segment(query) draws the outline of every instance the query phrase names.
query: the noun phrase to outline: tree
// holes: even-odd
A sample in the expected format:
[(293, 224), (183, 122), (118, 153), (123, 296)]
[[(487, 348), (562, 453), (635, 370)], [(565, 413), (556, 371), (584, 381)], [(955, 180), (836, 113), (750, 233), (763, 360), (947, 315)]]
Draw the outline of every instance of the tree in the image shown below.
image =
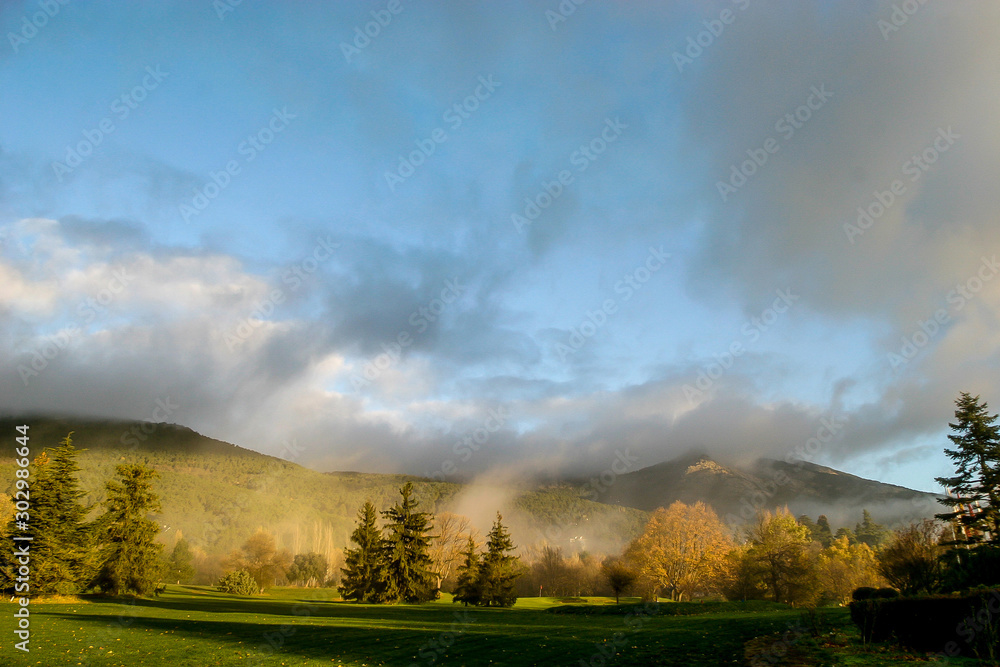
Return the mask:
[(989, 415), (987, 403), (962, 391), (956, 402), (955, 423), (948, 423), (954, 433), (947, 437), (956, 447), (943, 450), (957, 467), (954, 476), (936, 478), (948, 491), (949, 498), (939, 499), (953, 511), (935, 515), (941, 520), (957, 522), (964, 534), (952, 543), (977, 544), (983, 542), (987, 533), (991, 543), (1000, 544), (1000, 426), (995, 425), (998, 415)]
[(116, 596), (131, 592), (141, 596), (152, 592), (160, 573), (160, 556), (163, 546), (155, 541), (159, 528), (157, 523), (149, 518), (150, 514), (160, 511), (160, 502), (152, 487), (152, 480), (157, 476), (157, 472), (140, 464), (121, 464), (116, 467), (116, 478), (107, 483), (106, 513), (98, 520), (102, 544), (102, 565), (94, 582), (105, 592)]
[(164, 566), (164, 577), (166, 580), (175, 581), (179, 584), (189, 581), (194, 575), (193, 554), (189, 544), (182, 536), (176, 543)]
[(79, 469), (76, 459), (78, 452), (72, 445), (72, 431), (61, 442), (59, 447), (44, 451), (35, 459), (29, 488), (21, 490), (22, 497), (30, 497), (30, 510), (26, 528), (18, 527), (18, 514), (11, 517), (0, 550), (0, 584), (6, 590), (13, 590), (18, 564), (14, 556), (14, 535), (31, 536), (31, 593), (75, 593), (89, 583), (98, 564), (90, 547), (92, 534), (89, 526), (84, 521), (87, 511), (81, 502), (84, 493), (80, 488), (77, 476)]
[(799, 516), (796, 520), (799, 525), (805, 527), (810, 538), (814, 541), (818, 541), (815, 536), (817, 529), (817, 524), (813, 522), (809, 516), (805, 514)]
[(443, 583), (451, 577), (456, 567), (461, 561), (463, 547), (472, 530), (470, 521), (467, 517), (445, 512), (435, 518), (435, 527), (437, 535), (433, 537), (429, 551), (432, 563), (431, 568), (435, 575), (436, 587), (439, 591)]
[(376, 511), (374, 505), (368, 500), (359, 512), (357, 525), (350, 538), (357, 548), (345, 548), (345, 566), (342, 570), (342, 580), (338, 589), (343, 599), (361, 602), (382, 602), (384, 598), (384, 588), (385, 572), (381, 534), (376, 524)]
[(220, 580), (217, 585), (218, 591), (236, 595), (250, 596), (260, 592), (259, 584), (247, 570), (242, 569), (225, 574)]
[(469, 534), (466, 547), (462, 554), (464, 558), (458, 569), (458, 578), (453, 597), (453, 602), (461, 602), (465, 605), (478, 605), (481, 599), (481, 590), (479, 586), (479, 574), (480, 564), (475, 541), (473, 537)]
[(858, 587), (880, 587), (882, 583), (877, 567), (875, 552), (865, 543), (850, 544), (846, 537), (841, 537), (820, 553), (817, 560), (816, 570), (819, 587), (825, 599), (845, 604), (851, 600), (851, 593)]
[(494, 523), (487, 537), (486, 552), (482, 558), (479, 569), (478, 583), (480, 591), (479, 606), (490, 606), (511, 607), (516, 601), (515, 582), (523, 572), (518, 557), (509, 553), (515, 550), (509, 533), (502, 523), (502, 515), (498, 512)]
[(622, 559), (614, 557), (609, 557), (604, 559), (601, 565), (601, 572), (614, 593), (617, 605), (619, 602), (620, 594), (628, 590), (637, 579), (637, 573), (626, 564)]
[(292, 564), (288, 570), (286, 576), (289, 581), (296, 582), (302, 581), (308, 586), (314, 584), (319, 585), (324, 581), (328, 567), (327, 560), (320, 554), (315, 552), (311, 552), (306, 554), (295, 554)]
[(293, 560), (290, 552), (286, 549), (279, 551), (273, 535), (259, 528), (240, 548), (223, 561), (223, 567), (229, 570), (247, 570), (258, 584), (261, 593), (269, 586), (275, 585), (277, 580), (290, 566)]
[(408, 482), (399, 490), (403, 499), (381, 514), (386, 521), (383, 540), (386, 592), (385, 596), (387, 601), (423, 602), (435, 598), (434, 574), (431, 570), (432, 563), (429, 554), (431, 521), (431, 514), (417, 511), (418, 502), (412, 496), (412, 483)]
[(626, 551), (626, 558), (635, 565), (640, 578), (646, 581), (647, 587), (676, 599), (689, 598), (698, 593), (707, 594), (717, 589), (725, 555), (733, 546), (728, 532), (713, 510), (700, 501), (690, 506), (678, 501), (666, 509), (657, 509), (649, 519), (642, 534), (631, 543)]
[(750, 547), (747, 543), (735, 547), (728, 553), (723, 561), (722, 575), (720, 577), (720, 589), (727, 600), (758, 600), (763, 599), (768, 590), (764, 580), (764, 571), (762, 566), (750, 551)]
[(813, 570), (809, 557), (808, 548), (811, 542), (805, 528), (797, 523), (786, 508), (773, 514), (768, 511), (759, 512), (755, 520), (746, 530), (750, 555), (761, 567), (768, 590), (775, 602), (801, 602), (807, 600), (814, 591), (812, 578)]
[(824, 548), (829, 547), (833, 541), (833, 533), (826, 515), (819, 515), (815, 526), (815, 530), (811, 537), (814, 541), (818, 541)]
[(850, 528), (846, 527), (841, 527), (840, 526), (833, 537), (833, 540), (838, 540), (842, 538), (847, 539), (850, 544), (856, 544), (858, 540), (854, 532)]
[(864, 508), (862, 522), (856, 524), (855, 531), (855, 535), (857, 542), (865, 544), (873, 549), (877, 549), (890, 538), (890, 531), (883, 526), (874, 522), (869, 511)]
[(880, 551), (877, 556), (879, 572), (888, 580), (890, 584), (904, 594), (913, 594), (923, 592), (933, 592), (937, 587), (941, 577), (941, 571), (939, 557), (942, 551), (939, 542), (940, 529), (932, 520), (925, 520), (920, 523), (915, 523), (895, 533), (885, 548)]

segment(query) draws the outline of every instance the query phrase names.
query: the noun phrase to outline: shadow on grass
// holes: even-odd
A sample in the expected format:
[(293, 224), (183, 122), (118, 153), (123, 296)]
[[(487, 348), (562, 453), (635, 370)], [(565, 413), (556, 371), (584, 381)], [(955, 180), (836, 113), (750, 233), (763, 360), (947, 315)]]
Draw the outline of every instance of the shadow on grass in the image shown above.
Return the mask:
[[(495, 623), (497, 618), (527, 620), (524, 615), (500, 617), (485, 610), (479, 614), (445, 613), (439, 608), (420, 615), (417, 608), (379, 608), (369, 610), (380, 614), (358, 615), (365, 607), (337, 605), (329, 613), (291, 619), (286, 623), (251, 622), (243, 620), (161, 617), (134, 615), (129, 618), (129, 631), (147, 642), (155, 638), (141, 631), (207, 641), (213, 648), (240, 653), (237, 657), (251, 665), (266, 661), (271, 656), (297, 657), (327, 661), (335, 659), (348, 662), (400, 665), (446, 663), (454, 659), (461, 664), (485, 664), (497, 656), (507, 656), (503, 664), (534, 664), (540, 658), (547, 664), (555, 664), (569, 655), (590, 656), (597, 637), (579, 636), (564, 625), (539, 623)], [(97, 627), (107, 625), (106, 615), (56, 612), (49, 616)], [(253, 616), (267, 613), (255, 605)], [(244, 616), (252, 615), (244, 608), (237, 611)], [(546, 616), (539, 614), (538, 621), (548, 620)]]

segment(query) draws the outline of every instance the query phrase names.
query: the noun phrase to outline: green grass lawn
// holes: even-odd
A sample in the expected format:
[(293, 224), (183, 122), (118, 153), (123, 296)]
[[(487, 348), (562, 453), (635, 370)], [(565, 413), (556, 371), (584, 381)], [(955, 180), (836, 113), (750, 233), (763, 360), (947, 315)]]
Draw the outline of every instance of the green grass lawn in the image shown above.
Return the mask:
[[(614, 606), (614, 599), (588, 598), (586, 608), (551, 598), (522, 598), (513, 609), (465, 608), (446, 599), (423, 605), (360, 605), (338, 602), (332, 590), (275, 589), (268, 595), (250, 599), (222, 594), (205, 587), (170, 586), (163, 596), (126, 603), (85, 597), (81, 602), (31, 604), (31, 654), (14, 650), (12, 636), (14, 604), (0, 604), (3, 631), (0, 635), (0, 664), (7, 665), (516, 665), (742, 665), (745, 641), (797, 628), (802, 612), (767, 603), (661, 604), (659, 613), (636, 616), (643, 607), (637, 600), (621, 600), (628, 605)], [(847, 625), (845, 610), (832, 610), (833, 625)], [(890, 662), (838, 662), (829, 664), (898, 664)]]

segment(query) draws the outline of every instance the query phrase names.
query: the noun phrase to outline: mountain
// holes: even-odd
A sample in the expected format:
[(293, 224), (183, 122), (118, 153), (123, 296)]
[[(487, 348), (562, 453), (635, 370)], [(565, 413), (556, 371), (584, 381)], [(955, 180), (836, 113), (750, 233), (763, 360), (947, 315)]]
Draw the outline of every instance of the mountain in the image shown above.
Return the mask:
[(228, 554), (260, 527), (274, 534), (279, 544), (295, 553), (315, 551), (334, 557), (346, 546), (360, 506), (369, 499), (381, 510), (398, 500), (398, 488), (411, 480), (422, 509), (438, 513), (448, 511), (468, 516), (483, 535), (500, 509), (516, 543), (526, 547), (548, 541), (568, 549), (582, 546), (603, 551), (615, 551), (642, 528), (647, 513), (636, 509), (599, 503), (584, 497), (580, 490), (567, 484), (551, 484), (541, 488), (514, 489), (441, 482), (417, 476), (347, 472), (325, 473), (205, 436), (183, 426), (161, 423), (32, 416), (0, 419), (0, 491), (13, 495), (15, 426), (27, 423), (32, 459), (48, 447), (55, 447), (71, 431), (81, 470), (78, 477), (86, 494), (83, 501), (97, 513), (105, 496), (104, 483), (113, 476), (116, 464), (130, 462), (144, 463), (160, 473), (154, 485), (163, 506), (158, 518), (164, 539), (169, 545), (178, 530), (194, 546), (210, 554)]
[(762, 458), (747, 466), (724, 465), (703, 454), (693, 454), (620, 475), (596, 501), (650, 511), (678, 500), (689, 504), (700, 500), (711, 506), (727, 524), (739, 523), (759, 509), (771, 510), (786, 506), (797, 516), (808, 513), (814, 520), (819, 514), (826, 514), (834, 526), (842, 525), (851, 526), (860, 520), (863, 508), (870, 510), (877, 521), (887, 525), (896, 525), (928, 517), (941, 510), (936, 495), (863, 478), (823, 466), (801, 461), (794, 463)]
[(159, 471), (155, 486), (163, 504), (159, 519), (163, 540), (171, 544), (178, 531), (199, 550), (218, 555), (230, 553), (260, 527), (274, 534), (280, 546), (297, 553), (317, 550), (333, 560), (347, 544), (359, 507), (369, 499), (381, 510), (396, 501), (400, 485), (411, 480), (423, 509), (437, 513), (448, 511), (469, 517), (481, 533), (486, 533), (498, 509), (521, 548), (553, 543), (569, 552), (585, 550), (597, 553), (614, 553), (640, 532), (649, 511), (677, 500), (688, 502), (702, 501), (712, 506), (727, 523), (738, 523), (758, 508), (769, 509), (786, 505), (796, 514), (827, 515), (834, 526), (852, 526), (860, 520), (862, 509), (869, 509), (877, 522), (890, 525), (928, 516), (939, 510), (933, 495), (865, 479), (809, 463), (793, 465), (764, 458), (749, 466), (724, 465), (704, 455), (685, 456), (592, 484), (588, 480), (539, 483), (524, 488), (448, 483), (416, 476), (351, 472), (324, 473), (205, 436), (181, 425), (76, 418), (24, 417), (0, 420), (0, 491), (13, 494), (15, 425), (27, 422), (33, 458), (73, 431), (73, 444), (79, 449), (80, 483), (86, 494), (84, 501), (96, 515), (104, 498), (104, 485), (119, 463), (140, 462)]

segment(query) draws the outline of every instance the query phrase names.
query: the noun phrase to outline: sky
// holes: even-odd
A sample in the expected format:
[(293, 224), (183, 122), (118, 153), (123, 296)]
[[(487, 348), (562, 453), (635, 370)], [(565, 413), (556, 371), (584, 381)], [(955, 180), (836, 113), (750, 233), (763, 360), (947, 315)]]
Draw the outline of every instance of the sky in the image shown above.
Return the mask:
[(446, 478), (583, 474), (641, 468), (696, 450), (738, 463), (757, 457), (801, 458), (878, 480), (931, 491), (953, 468), (943, 451), (959, 391), (1000, 406), (1000, 224), (1000, 5), (967, 1), (503, 2), (193, 2), (123, 3), (28, 0), (0, 7), (0, 413), (65, 414), (181, 423), (207, 435), (323, 470), (401, 472)]

